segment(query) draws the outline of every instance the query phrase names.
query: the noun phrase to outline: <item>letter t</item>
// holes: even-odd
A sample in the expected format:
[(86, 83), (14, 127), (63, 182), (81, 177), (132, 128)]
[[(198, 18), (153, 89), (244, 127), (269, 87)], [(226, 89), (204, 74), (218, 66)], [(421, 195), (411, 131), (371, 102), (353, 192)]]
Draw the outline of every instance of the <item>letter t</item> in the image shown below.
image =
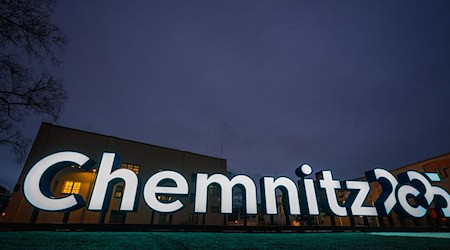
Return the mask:
[(319, 181), (320, 183), (320, 187), (325, 189), (326, 195), (331, 212), (339, 216), (347, 216), (347, 212), (345, 207), (341, 207), (338, 203), (335, 189), (339, 189), (341, 188), (340, 181), (336, 180), (333, 180), (332, 172), (330, 171), (322, 171), (323, 179)]

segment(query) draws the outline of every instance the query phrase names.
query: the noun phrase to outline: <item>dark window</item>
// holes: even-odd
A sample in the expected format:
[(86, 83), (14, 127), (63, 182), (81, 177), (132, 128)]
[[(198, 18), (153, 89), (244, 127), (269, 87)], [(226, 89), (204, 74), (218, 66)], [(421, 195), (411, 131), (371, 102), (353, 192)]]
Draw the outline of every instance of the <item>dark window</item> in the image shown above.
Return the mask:
[(114, 197), (117, 198), (121, 198), (123, 194), (123, 186), (116, 186)]
[(119, 224), (123, 224), (125, 223), (126, 213), (122, 211), (111, 211), (110, 219), (109, 222), (112, 223)]
[(212, 195), (216, 196), (219, 195), (219, 189), (217, 185), (210, 185), (209, 188), (209, 194)]
[(450, 168), (443, 168), (443, 173), (441, 179), (444, 180), (442, 179), (447, 179), (449, 176), (448, 171)]
[(166, 214), (159, 214), (159, 224), (168, 224), (168, 215)]

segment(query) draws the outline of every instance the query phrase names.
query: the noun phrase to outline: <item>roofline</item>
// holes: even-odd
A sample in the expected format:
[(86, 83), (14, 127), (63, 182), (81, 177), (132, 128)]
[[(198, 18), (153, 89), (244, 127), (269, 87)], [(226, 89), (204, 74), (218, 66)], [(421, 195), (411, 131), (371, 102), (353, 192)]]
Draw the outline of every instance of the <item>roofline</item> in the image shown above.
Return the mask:
[[(442, 154), (429, 158), (405, 165), (402, 166), (397, 168), (388, 170), (389, 172), (393, 172), (401, 169), (404, 168), (418, 164), (424, 162), (432, 160), (436, 158), (442, 157), (450, 154), (450, 152)], [(360, 177), (349, 179), (350, 180), (356, 180), (367, 179), (365, 175)]]
[(448, 153), (441, 154), (437, 156), (432, 157), (422, 160), (412, 163), (405, 165), (388, 171), (390, 171), (390, 172), (402, 169), (403, 168), (418, 164), (424, 162), (432, 160), (436, 158), (442, 157), (450, 154), (450, 152), (446, 152)]
[(160, 146), (148, 143), (126, 139), (114, 136), (102, 134), (90, 131), (67, 127), (43, 121), (42, 123), (41, 121), (41, 128), (43, 124), (45, 124), (53, 127), (57, 127), (61, 128), (75, 131), (85, 133), (96, 135), (113, 138), (125, 141), (142, 144), (145, 145), (159, 148), (164, 149), (175, 151), (183, 153), (186, 153), (199, 156), (206, 157), (219, 160), (227, 161), (226, 159), (212, 156), (195, 153), (188, 151), (171, 148), (168, 147)]

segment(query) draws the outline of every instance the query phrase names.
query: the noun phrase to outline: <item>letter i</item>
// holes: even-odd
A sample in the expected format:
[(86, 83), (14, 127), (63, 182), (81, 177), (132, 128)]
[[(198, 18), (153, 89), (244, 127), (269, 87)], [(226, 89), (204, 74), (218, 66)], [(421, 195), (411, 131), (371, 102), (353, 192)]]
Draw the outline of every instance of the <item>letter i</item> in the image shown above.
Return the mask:
[(319, 215), (318, 203), (317, 202), (316, 192), (314, 184), (314, 180), (309, 178), (305, 178), (305, 176), (309, 175), (313, 172), (311, 166), (307, 164), (303, 164), (303, 165), (296, 169), (295, 173), (300, 179), (298, 182), (299, 189), (300, 203), (302, 211), (306, 211), (306, 214), (313, 215)]

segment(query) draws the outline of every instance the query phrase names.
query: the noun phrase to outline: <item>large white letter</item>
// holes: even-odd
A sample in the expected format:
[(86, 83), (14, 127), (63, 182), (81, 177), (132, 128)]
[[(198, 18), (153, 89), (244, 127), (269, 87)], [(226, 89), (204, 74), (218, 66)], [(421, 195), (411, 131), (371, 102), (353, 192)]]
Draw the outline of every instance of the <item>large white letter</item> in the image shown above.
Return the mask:
[(414, 217), (422, 217), (426, 214), (427, 210), (427, 209), (422, 206), (418, 205), (417, 206), (413, 206), (409, 204), (408, 199), (411, 196), (417, 197), (420, 193), (417, 189), (409, 185), (404, 185), (399, 188), (398, 187), (397, 195), (399, 203), (404, 211), (405, 212), (402, 211), (404, 216), (408, 214)]
[(84, 205), (83, 199), (80, 195), (74, 194), (69, 195), (63, 198), (51, 198), (50, 183), (54, 175), (59, 171), (64, 168), (74, 164), (79, 164), (82, 168), (87, 169), (92, 165), (87, 162), (92, 162), (86, 155), (76, 152), (67, 151), (52, 154), (42, 159), (33, 166), (25, 177), (23, 190), (25, 198), (30, 204), (39, 209), (50, 211), (66, 211), (78, 208)]
[[(120, 210), (125, 211), (132, 211), (134, 208), (136, 195), (138, 184), (138, 179), (136, 174), (131, 170), (123, 168), (111, 171), (119, 167), (119, 157), (114, 153), (108, 153), (104, 152), (102, 157), (98, 171), (98, 173), (88, 208), (88, 210), (92, 210), (97, 211), (107, 209), (110, 197), (111, 198), (112, 186), (121, 179), (125, 182), (124, 192), (121, 203)], [(107, 198), (107, 190), (109, 192)]]
[(367, 207), (363, 205), (370, 191), (370, 186), (368, 182), (364, 181), (344, 181), (344, 189), (355, 190), (360, 190), (357, 192), (351, 191), (346, 201), (346, 206), (351, 209), (347, 209), (350, 215), (365, 216), (376, 216), (378, 215), (377, 211), (375, 207)]
[(395, 176), (388, 171), (384, 169), (374, 169), (365, 173), (368, 181), (371, 182), (378, 181), (382, 187), (382, 192), (375, 202), (375, 206), (379, 215), (389, 215), (389, 214), (397, 203), (397, 200), (395, 195), (395, 191), (397, 187), (398, 182)]
[[(283, 191), (283, 195), (288, 197), (289, 201), (290, 215), (300, 215), (300, 208), (297, 187), (294, 182), (290, 179), (286, 177), (279, 177), (274, 181), (274, 177), (263, 177), (263, 187), (260, 188), (265, 191), (262, 195), (266, 208), (266, 214), (277, 214), (276, 195), (276, 188), (282, 187)], [(284, 200), (287, 197), (283, 197)]]
[(340, 189), (341, 187), (340, 182), (337, 180), (333, 180), (332, 174), (331, 171), (322, 171), (323, 177), (323, 179), (319, 181), (320, 183), (320, 187), (325, 189), (326, 194), (330, 210), (335, 214), (339, 216), (347, 216), (347, 212), (345, 208), (346, 207), (342, 207), (338, 204), (337, 197), (335, 189)]
[(252, 179), (247, 176), (243, 175), (238, 175), (232, 178), (231, 181), (225, 175), (219, 174), (213, 174), (208, 179), (208, 174), (198, 173), (197, 176), (196, 189), (195, 212), (198, 213), (206, 213), (207, 201), (207, 193), (209, 185), (215, 183), (220, 185), (221, 191), (221, 213), (232, 213), (232, 188), (236, 185), (241, 185), (245, 188), (246, 206), (246, 210), (247, 214), (257, 214), (257, 207), (256, 188), (255, 184)]
[[(398, 198), (400, 204), (403, 209), (400, 213), (405, 212), (410, 215), (415, 217), (419, 217), (423, 216), (424, 210), (426, 211), (425, 207), (430, 206), (434, 199), (435, 202), (435, 207), (440, 215), (446, 217), (450, 217), (450, 196), (445, 190), (438, 186), (432, 186), (430, 181), (437, 182), (441, 181), (439, 175), (436, 173), (421, 173), (414, 171), (410, 171), (398, 175), (400, 184), (410, 183), (413, 188), (406, 188), (400, 187), (397, 194)], [(408, 200), (406, 196), (408, 194), (416, 196), (420, 196), (419, 200), (424, 200), (420, 197), (424, 197), (427, 203), (426, 204), (422, 202), (422, 207), (420, 204), (416, 204), (416, 208), (409, 205)], [(415, 193), (408, 193), (403, 190), (406, 190)]]
[[(184, 206), (182, 202), (178, 199), (174, 201), (167, 203), (162, 203), (156, 198), (156, 194), (177, 194), (186, 195), (189, 193), (189, 189), (188, 184), (185, 178), (180, 174), (176, 172), (172, 171), (163, 171), (155, 174), (149, 178), (145, 185), (144, 190), (144, 199), (147, 204), (153, 209), (159, 212), (166, 212), (164, 213), (174, 212), (180, 209)], [(174, 181), (177, 187), (163, 187), (158, 185), (163, 179), (169, 179)]]
[(295, 170), (296, 175), (301, 178), (298, 182), (299, 188), (299, 194), (300, 206), (306, 210), (306, 214), (311, 215), (319, 215), (319, 210), (317, 200), (316, 192), (314, 183), (314, 179), (306, 178), (306, 176), (311, 175), (313, 171), (310, 165), (305, 163), (303, 164)]

